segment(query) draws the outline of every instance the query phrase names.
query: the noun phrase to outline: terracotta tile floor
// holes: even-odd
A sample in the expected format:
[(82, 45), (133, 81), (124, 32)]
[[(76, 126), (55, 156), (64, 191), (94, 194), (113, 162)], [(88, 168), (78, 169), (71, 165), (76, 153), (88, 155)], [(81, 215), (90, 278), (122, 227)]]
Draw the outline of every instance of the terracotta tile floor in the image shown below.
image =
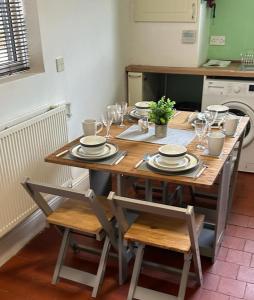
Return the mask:
[[(190, 280), (187, 292), (186, 299), (191, 300), (235, 300), (239, 299), (254, 300), (254, 201), (253, 197), (254, 187), (253, 182), (254, 174), (241, 173), (238, 178), (234, 201), (224, 240), (214, 265), (212, 265), (209, 259), (202, 258), (202, 263), (204, 278), (204, 284), (202, 288), (198, 288)], [(45, 230), (35, 238), (14, 257), (5, 264), (0, 270), (0, 300), (59, 300), (64, 299), (81, 300), (90, 299), (91, 289), (85, 286), (62, 280), (55, 286), (51, 284), (51, 279), (60, 241), (59, 233), (53, 228)], [(105, 278), (101, 292), (97, 299), (110, 300), (126, 299), (129, 283), (119, 287), (117, 283), (117, 261), (111, 258), (108, 264)], [(178, 287), (177, 278), (144, 268), (140, 280), (140, 285), (166, 292), (176, 293)], [(68, 263), (90, 271), (96, 271), (98, 258), (83, 253), (75, 254), (70, 251), (67, 256)], [(146, 252), (147, 259), (158, 260), (166, 264), (177, 266), (181, 265), (182, 257), (176, 254), (148, 248)]]

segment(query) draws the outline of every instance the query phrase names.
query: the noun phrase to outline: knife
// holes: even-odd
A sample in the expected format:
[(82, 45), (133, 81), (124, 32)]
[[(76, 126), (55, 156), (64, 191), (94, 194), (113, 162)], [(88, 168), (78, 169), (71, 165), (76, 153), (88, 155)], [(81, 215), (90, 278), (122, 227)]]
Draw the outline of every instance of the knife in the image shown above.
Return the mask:
[(195, 176), (195, 179), (199, 178), (204, 171), (207, 167), (208, 166), (204, 165), (203, 166), (200, 170)]
[(124, 152), (114, 164), (115, 165), (119, 164), (124, 158), (127, 154), (127, 150), (126, 152)]

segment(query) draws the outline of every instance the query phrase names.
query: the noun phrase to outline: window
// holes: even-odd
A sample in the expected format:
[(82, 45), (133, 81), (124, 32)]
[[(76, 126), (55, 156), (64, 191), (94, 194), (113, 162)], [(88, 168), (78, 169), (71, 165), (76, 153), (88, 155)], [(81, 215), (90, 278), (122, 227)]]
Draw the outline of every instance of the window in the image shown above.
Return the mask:
[(25, 23), (24, 16), (23, 5), (22, 0), (0, 0), (0, 76), (13, 74), (13, 73), (29, 69), (28, 49), (27, 44)]

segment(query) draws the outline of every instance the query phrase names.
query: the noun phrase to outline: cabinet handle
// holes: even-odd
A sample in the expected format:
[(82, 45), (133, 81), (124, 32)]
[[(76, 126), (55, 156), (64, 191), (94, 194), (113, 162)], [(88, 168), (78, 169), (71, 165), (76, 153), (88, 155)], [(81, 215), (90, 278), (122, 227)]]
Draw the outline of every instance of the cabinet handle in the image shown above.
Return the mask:
[(196, 15), (196, 7), (195, 3), (192, 3), (192, 20), (194, 20)]
[(143, 76), (141, 75), (128, 75), (129, 78), (141, 78)]

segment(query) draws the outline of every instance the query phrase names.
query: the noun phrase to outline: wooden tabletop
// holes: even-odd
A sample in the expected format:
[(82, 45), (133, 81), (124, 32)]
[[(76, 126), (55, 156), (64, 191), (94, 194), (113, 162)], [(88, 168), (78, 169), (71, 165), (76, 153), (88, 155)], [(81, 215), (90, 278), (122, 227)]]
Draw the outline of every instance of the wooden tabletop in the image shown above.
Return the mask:
[(229, 66), (224, 68), (218, 67), (178, 67), (162, 66), (140, 65), (130, 65), (126, 67), (126, 71), (129, 72), (152, 73), (173, 74), (181, 74), (196, 75), (207, 76), (230, 77), (237, 77), (254, 78), (254, 70), (242, 70), (240, 62), (232, 62)]
[[(56, 158), (56, 154), (60, 153), (65, 150), (70, 148), (79, 143), (79, 138), (69, 143), (60, 149), (45, 158), (46, 162), (94, 170), (103, 171), (107, 171), (116, 174), (120, 174), (142, 178), (155, 180), (172, 182), (182, 184), (207, 187), (213, 185), (225, 162), (238, 140), (240, 135), (242, 134), (248, 122), (249, 118), (247, 117), (242, 117), (237, 130), (237, 135), (235, 138), (227, 137), (224, 144), (223, 153), (220, 158), (216, 158), (205, 156), (201, 156), (202, 152), (196, 149), (197, 141), (195, 138), (187, 147), (188, 151), (196, 155), (202, 159), (208, 167), (199, 178), (195, 179), (183, 176), (162, 175), (154, 172), (135, 169), (135, 165), (143, 158), (145, 153), (155, 153), (158, 149), (160, 145), (151, 143), (123, 140), (114, 137), (125, 130), (112, 125), (110, 132), (113, 137), (110, 142), (117, 144), (120, 150), (124, 150), (128, 151), (127, 156), (117, 165), (108, 165), (96, 163), (90, 163), (79, 160), (64, 159), (64, 155)], [(190, 112), (181, 112), (172, 119), (169, 123), (170, 128), (184, 129), (193, 130), (192, 126), (187, 121)], [(129, 124), (130, 127), (133, 124)]]

